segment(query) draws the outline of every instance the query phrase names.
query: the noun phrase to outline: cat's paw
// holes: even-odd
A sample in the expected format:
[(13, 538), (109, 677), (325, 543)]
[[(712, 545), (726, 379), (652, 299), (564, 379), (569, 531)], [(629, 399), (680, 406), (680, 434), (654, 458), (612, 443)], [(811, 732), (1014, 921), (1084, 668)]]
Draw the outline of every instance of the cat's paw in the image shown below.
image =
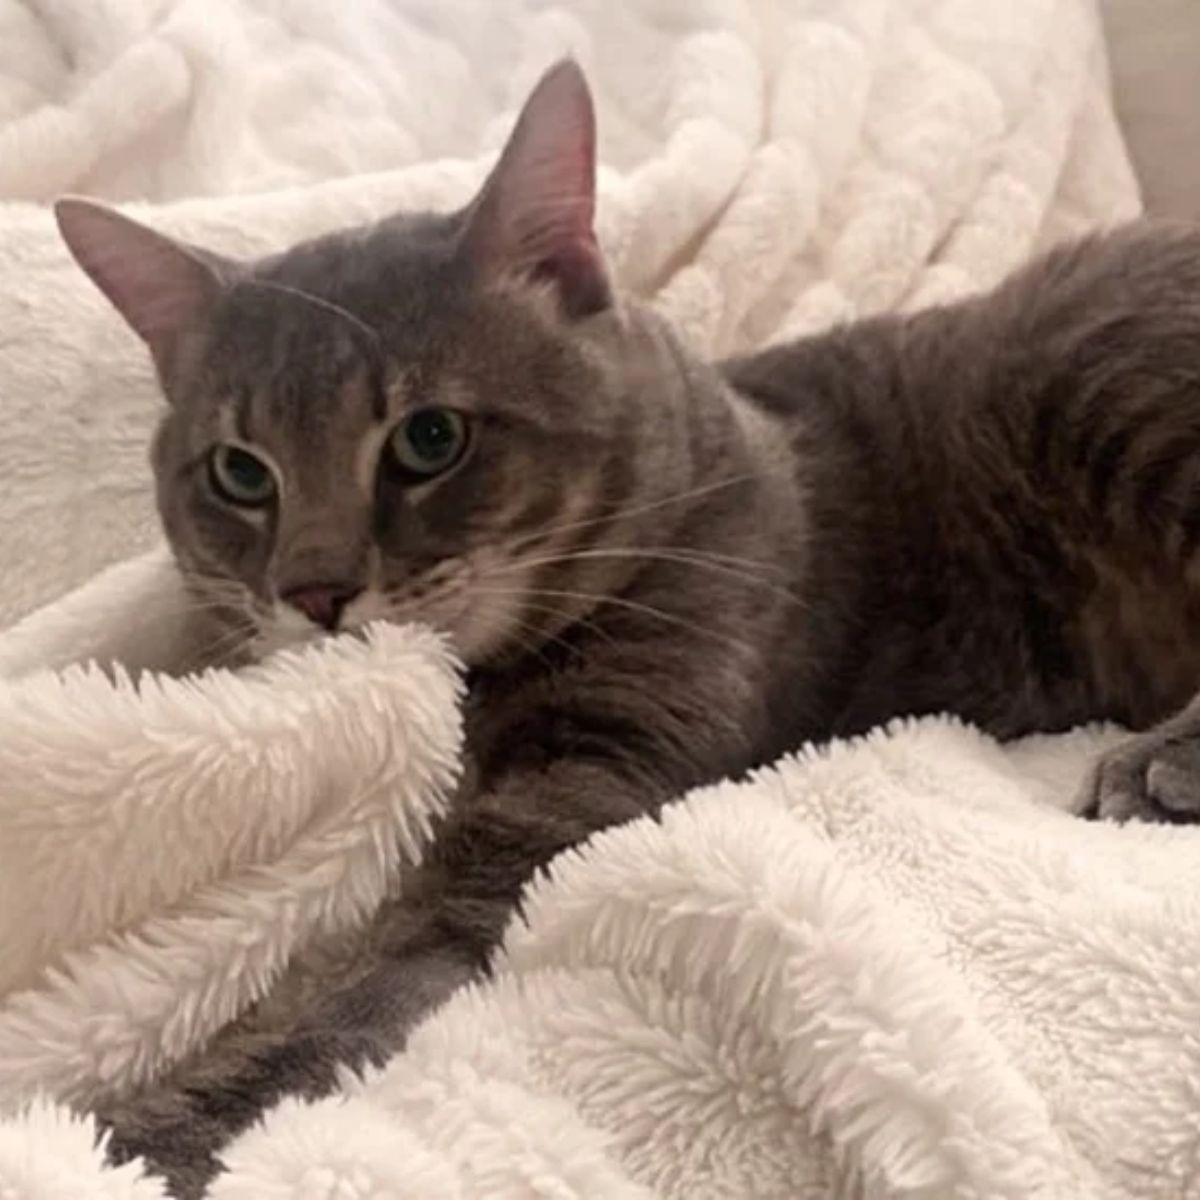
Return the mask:
[(1085, 783), (1080, 808), (1085, 816), (1121, 822), (1135, 820), (1162, 823), (1200, 823), (1200, 731), (1183, 734), (1153, 730), (1131, 738), (1102, 756)]

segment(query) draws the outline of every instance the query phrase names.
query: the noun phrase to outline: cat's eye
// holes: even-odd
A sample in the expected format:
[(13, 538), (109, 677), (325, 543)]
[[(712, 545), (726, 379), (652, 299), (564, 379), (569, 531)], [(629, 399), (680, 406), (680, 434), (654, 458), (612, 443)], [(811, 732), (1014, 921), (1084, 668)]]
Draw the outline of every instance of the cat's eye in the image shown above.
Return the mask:
[(463, 416), (454, 410), (437, 407), (430, 407), (417, 410), (408, 415), (391, 435), (391, 451), (396, 464), (411, 481), (418, 482), (431, 479), (445, 472), (459, 462), (466, 450), (468, 442), (467, 423)]
[(258, 507), (266, 504), (275, 496), (276, 484), (272, 470), (262, 459), (244, 448), (229, 444), (220, 444), (213, 448), (209, 458), (209, 475), (215, 491), (229, 503), (245, 507)]

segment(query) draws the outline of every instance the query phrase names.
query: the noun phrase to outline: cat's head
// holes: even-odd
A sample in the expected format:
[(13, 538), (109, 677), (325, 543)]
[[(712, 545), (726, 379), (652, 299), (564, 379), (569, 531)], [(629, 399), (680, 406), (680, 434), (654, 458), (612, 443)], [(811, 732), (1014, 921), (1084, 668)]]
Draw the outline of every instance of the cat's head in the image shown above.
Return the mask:
[(153, 451), (159, 508), (169, 540), (201, 603), (211, 604), (259, 652), (379, 618), (423, 620), (452, 634), (469, 662), (480, 662), (545, 639), (611, 589), (631, 560), (619, 550), (645, 536), (636, 514), (688, 484), (685, 427), (669, 396), (677, 353), (657, 323), (616, 305), (594, 233), (594, 117), (580, 69), (568, 61), (549, 71), (529, 99), (497, 164), (473, 202), (452, 215), (406, 215), (306, 243), (269, 260), (241, 264), (174, 241), (106, 208), (71, 199), (56, 206), (61, 231), (79, 263), (149, 346), (168, 403)]

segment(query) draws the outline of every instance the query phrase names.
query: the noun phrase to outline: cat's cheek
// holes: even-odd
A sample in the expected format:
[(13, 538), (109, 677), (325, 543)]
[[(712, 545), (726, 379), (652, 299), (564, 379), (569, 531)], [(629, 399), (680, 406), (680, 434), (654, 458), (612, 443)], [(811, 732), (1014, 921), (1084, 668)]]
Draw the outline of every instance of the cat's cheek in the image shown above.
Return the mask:
[(208, 518), (204, 525), (211, 543), (225, 554), (231, 566), (247, 583), (253, 578), (261, 577), (270, 553), (270, 532), (264, 521), (244, 518), (228, 514)]
[(326, 636), (325, 632), (294, 610), (285, 605), (275, 604), (268, 619), (261, 622), (257, 640), (257, 652), (260, 657), (305, 645)]
[(177, 556), (199, 563), (205, 574), (239, 584), (261, 600), (269, 594), (269, 568), (272, 532), (268, 521), (261, 517), (248, 519), (225, 510), (209, 501), (192, 499), (179, 501), (162, 517), (168, 540)]
[(470, 667), (480, 666), (507, 650), (512, 642), (514, 628), (519, 628), (519, 604), (512, 600), (504, 598), (475, 599), (465, 596), (461, 598), (459, 611), (444, 621), (443, 627), (450, 635), (460, 657)]

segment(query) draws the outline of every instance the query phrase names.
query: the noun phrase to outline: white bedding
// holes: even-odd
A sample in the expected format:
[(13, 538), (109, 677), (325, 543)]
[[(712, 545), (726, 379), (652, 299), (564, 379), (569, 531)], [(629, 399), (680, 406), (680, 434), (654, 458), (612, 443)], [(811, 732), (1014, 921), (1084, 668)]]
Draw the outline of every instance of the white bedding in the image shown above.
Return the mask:
[(420, 1029), (406, 1052), (376, 1078), (310, 1108), (287, 1103), (232, 1147), (215, 1198), (303, 1197), (314, 1179), (354, 1180), (346, 1194), (505, 1200), (536, 1196), (817, 1200), (850, 1195), (929, 1200), (1124, 1200), (1200, 1195), (1200, 980), (1195, 967), (1200, 925), (1196, 872), (1200, 830), (1088, 825), (1047, 806), (1071, 795), (1092, 755), (1114, 735), (1095, 732), (1000, 747), (968, 729), (931, 719), (780, 765), (745, 785), (719, 784), (667, 810), (661, 825), (647, 821), (603, 834), (530, 891), (529, 927), (511, 931), (506, 965), (496, 984), (459, 995)]
[[(1065, 801), (1102, 733), (1005, 748), (935, 720), (688, 797), (663, 820), (605, 834), (538, 885), (498, 980), (454, 999), (382, 1075), (312, 1108), (287, 1104), (231, 1148), (215, 1197), (698, 1197), (1177, 1197), (1200, 1185), (1196, 1028), (1200, 1007), (1193, 830), (1091, 827), (1033, 803)], [(142, 216), (226, 250), (253, 252), (404, 204), (447, 206), (466, 198), (539, 69), (568, 49), (590, 70), (602, 119), (601, 234), (619, 280), (675, 317), (700, 348), (713, 354), (820, 327), (842, 316), (920, 304), (986, 285), (1047, 240), (1137, 212), (1137, 194), (1109, 108), (1098, 24), (1086, 0), (755, 0), (473, 4), (0, 0), (0, 190), (36, 203), (63, 189), (168, 202)], [(113, 686), (100, 674), (29, 672), (94, 656), (153, 671), (173, 662), (178, 583), (154, 552), (108, 574), (0, 641), (0, 937), (6, 946), (0, 1006), (0, 1191), (29, 1198), (161, 1196), (156, 1181), (103, 1169), (88, 1127), (51, 1106), (143, 1079), (201, 1042), (314, 937), (358, 922), (419, 851), (417, 834), (449, 784), (458, 734), (453, 663), (428, 634), (381, 628), (368, 645), (330, 643), (252, 673)], [(68, 262), (39, 203), (0, 208), (0, 361), (0, 562), (0, 620), (26, 611), (154, 540), (143, 450), (157, 405), (141, 349)], [(142, 883), (128, 856), (157, 869)]]

